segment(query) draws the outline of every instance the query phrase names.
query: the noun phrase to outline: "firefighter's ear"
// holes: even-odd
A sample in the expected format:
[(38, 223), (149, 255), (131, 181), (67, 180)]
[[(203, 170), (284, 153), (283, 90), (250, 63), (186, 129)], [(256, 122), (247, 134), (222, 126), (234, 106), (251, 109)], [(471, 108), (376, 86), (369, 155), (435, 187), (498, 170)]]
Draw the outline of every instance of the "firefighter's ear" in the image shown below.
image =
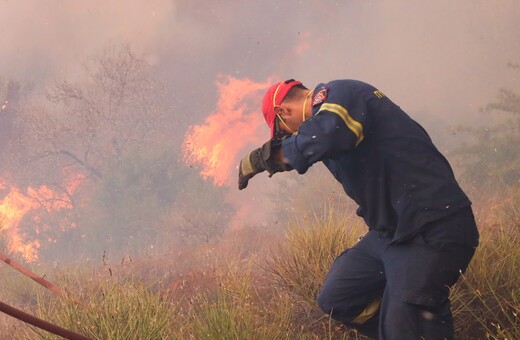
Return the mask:
[(286, 119), (290, 117), (291, 113), (291, 112), (288, 107), (282, 106), (276, 106), (274, 107), (276, 115), (285, 122)]

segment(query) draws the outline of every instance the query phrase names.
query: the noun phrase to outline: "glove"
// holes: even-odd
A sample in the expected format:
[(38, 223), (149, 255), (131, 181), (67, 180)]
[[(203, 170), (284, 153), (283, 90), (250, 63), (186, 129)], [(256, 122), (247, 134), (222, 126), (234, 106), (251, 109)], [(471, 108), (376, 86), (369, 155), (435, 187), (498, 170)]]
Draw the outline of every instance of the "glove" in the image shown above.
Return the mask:
[(246, 188), (249, 180), (257, 174), (267, 170), (270, 178), (274, 173), (292, 170), (292, 168), (288, 165), (279, 160), (274, 160), (271, 156), (277, 151), (281, 149), (281, 140), (272, 139), (266, 143), (260, 148), (256, 149), (242, 159), (239, 168), (239, 181), (238, 186), (239, 190)]

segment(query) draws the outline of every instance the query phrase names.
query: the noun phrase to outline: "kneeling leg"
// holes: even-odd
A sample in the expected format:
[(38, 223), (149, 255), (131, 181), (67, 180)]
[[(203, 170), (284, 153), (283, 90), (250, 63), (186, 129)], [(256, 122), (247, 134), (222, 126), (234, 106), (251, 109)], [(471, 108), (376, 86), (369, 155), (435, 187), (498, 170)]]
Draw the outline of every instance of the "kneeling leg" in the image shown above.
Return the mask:
[(320, 293), (317, 298), (317, 302), (322, 310), (333, 318), (359, 330), (362, 334), (377, 338), (378, 331), (380, 302), (386, 283), (382, 262), (370, 253), (369, 243), (371, 236), (369, 232), (358, 244), (344, 252), (336, 259), (328, 273)]

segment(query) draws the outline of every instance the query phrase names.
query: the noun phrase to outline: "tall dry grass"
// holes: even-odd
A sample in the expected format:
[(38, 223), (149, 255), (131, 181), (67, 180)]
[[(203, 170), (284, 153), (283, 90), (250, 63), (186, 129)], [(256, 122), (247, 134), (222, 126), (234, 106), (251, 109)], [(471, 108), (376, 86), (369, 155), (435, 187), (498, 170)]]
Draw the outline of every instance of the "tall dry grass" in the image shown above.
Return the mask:
[(290, 339), (299, 334), (299, 330), (294, 328), (292, 301), (287, 292), (269, 288), (265, 276), (256, 263), (256, 259), (252, 258), (245, 263), (233, 263), (226, 267), (222, 267), (217, 270), (217, 278), (219, 289), (215, 294), (200, 294), (193, 300), (192, 311), (188, 319), (189, 329), (188, 335), (196, 339)]
[(456, 322), (457, 332), (463, 338), (512, 339), (520, 339), (520, 190), (513, 188), (497, 197), (478, 203), (477, 214), (480, 233), (480, 244), (470, 266), (454, 288), (452, 294), (453, 311)]
[(332, 263), (339, 254), (356, 243), (367, 231), (360, 219), (337, 206), (329, 205), (321, 214), (311, 213), (293, 221), (289, 228), (283, 241), (273, 251), (266, 261), (266, 269), (272, 276), (273, 287), (277, 287), (291, 296), (294, 312), (294, 322), (302, 332), (301, 337), (306, 338), (347, 339), (364, 338), (354, 330), (349, 330), (323, 313), (318, 307), (315, 300), (325, 277)]
[[(54, 295), (45, 288), (6, 264), (0, 261), (0, 301), (26, 312), (32, 312), (37, 308), (38, 302), (38, 295), (47, 298), (52, 298)], [(13, 334), (17, 334), (29, 330), (29, 326), (21, 321), (14, 319), (6, 314), (0, 313), (0, 339), (11, 339)], [(28, 267), (53, 282), (54, 278), (44, 274), (52, 271), (50, 269), (28, 265)], [(22, 261), (20, 258), (16, 260)]]
[(284, 241), (272, 255), (267, 264), (267, 270), (275, 276), (277, 282), (299, 298), (312, 305), (316, 304), (315, 300), (328, 269), (336, 257), (343, 251), (357, 242), (366, 231), (361, 225), (359, 220), (344, 214), (339, 214), (331, 207), (321, 218), (314, 214), (295, 221), (288, 231)]
[[(358, 240), (367, 231), (360, 220), (349, 215), (336, 207), (319, 214), (309, 214), (292, 222), (284, 238), (264, 237), (262, 233), (250, 231), (230, 234), (216, 244), (200, 246), (190, 258), (202, 261), (190, 272), (183, 261), (183, 272), (171, 275), (161, 285), (145, 283), (157, 277), (147, 277), (140, 281), (132, 280), (127, 275), (115, 281), (101, 277), (67, 281), (64, 288), (71, 293), (59, 301), (52, 296), (39, 300), (40, 316), (96, 339), (151, 339), (155, 338), (174, 339), (359, 339), (364, 338), (332, 320), (321, 312), (314, 301), (328, 269), (335, 257)], [(452, 297), (457, 339), (520, 339), (520, 273), (518, 266), (520, 255), (520, 233), (518, 197), (513, 195), (515, 191), (499, 203), (487, 203), (485, 211), (478, 204), (477, 214), (481, 235), (481, 243), (469, 268), (453, 289)], [(140, 268), (139, 261), (134, 259), (133, 267)], [(248, 242), (255, 245), (254, 250), (248, 250)], [(175, 265), (175, 261), (165, 261), (168, 266)], [(47, 335), (38, 333), (41, 338), (48, 339)], [(36, 337), (33, 331), (28, 338)]]
[[(99, 277), (93, 280), (80, 275), (80, 280), (69, 278), (65, 285), (65, 296), (39, 300), (38, 316), (63, 327), (93, 339), (175, 339), (175, 330), (179, 327), (176, 323), (176, 316), (178, 312), (178, 302), (162, 292), (152, 284), (128, 278), (122, 280), (113, 278), (105, 279)], [(59, 339), (48, 333), (34, 328), (31, 332), (25, 332), (26, 339), (33, 339), (37, 336), (42, 339)], [(90, 282), (86, 286), (85, 282)]]

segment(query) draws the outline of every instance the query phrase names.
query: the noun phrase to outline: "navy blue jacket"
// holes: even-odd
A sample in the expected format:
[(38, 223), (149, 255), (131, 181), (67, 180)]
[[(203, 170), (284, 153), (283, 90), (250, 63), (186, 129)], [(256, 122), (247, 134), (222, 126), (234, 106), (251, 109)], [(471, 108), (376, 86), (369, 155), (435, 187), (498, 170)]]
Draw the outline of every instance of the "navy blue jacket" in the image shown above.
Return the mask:
[(312, 117), (301, 124), (297, 134), (284, 140), (282, 144), (283, 152), (289, 164), (301, 174), (305, 173), (314, 162), (322, 161), (341, 184), (346, 192), (359, 206), (357, 214), (363, 218), (370, 229), (380, 231), (392, 236), (392, 242), (398, 242), (413, 236), (426, 224), (452, 214), (472, 204), (457, 183), (449, 163), (437, 149), (424, 129), (381, 92), (371, 85), (355, 80), (336, 80), (325, 84), (319, 84), (313, 92)]

